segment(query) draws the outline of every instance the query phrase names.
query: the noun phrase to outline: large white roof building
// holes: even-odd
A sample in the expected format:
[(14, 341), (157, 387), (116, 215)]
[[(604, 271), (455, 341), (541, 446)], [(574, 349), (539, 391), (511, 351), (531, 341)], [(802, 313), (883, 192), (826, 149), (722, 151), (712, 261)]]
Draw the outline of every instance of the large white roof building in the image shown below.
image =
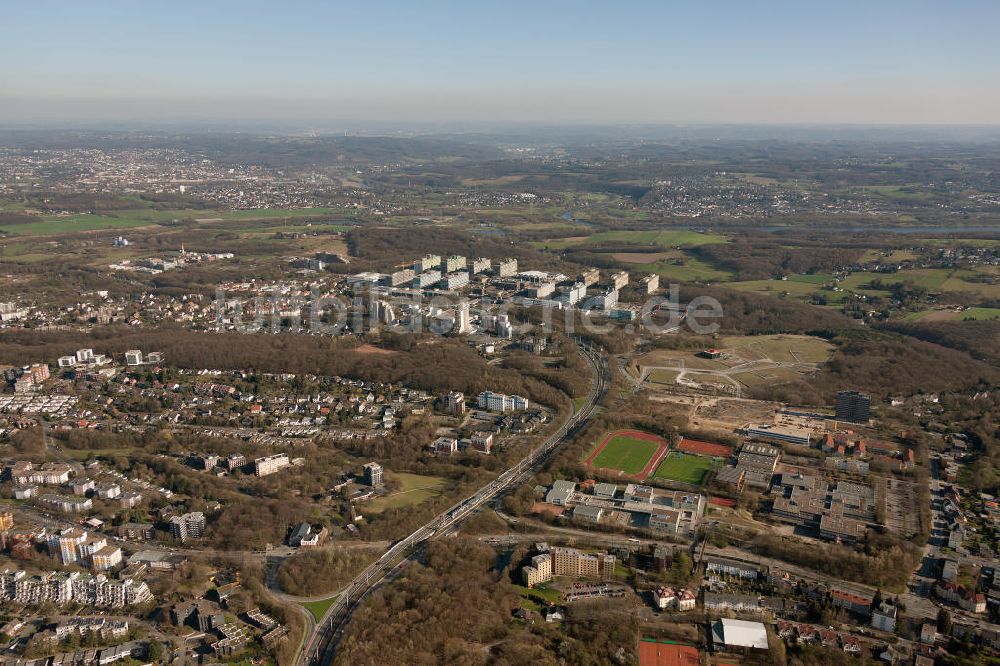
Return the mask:
[(728, 647), (752, 648), (766, 650), (768, 649), (768, 638), (765, 626), (760, 622), (723, 618), (712, 625), (713, 642)]

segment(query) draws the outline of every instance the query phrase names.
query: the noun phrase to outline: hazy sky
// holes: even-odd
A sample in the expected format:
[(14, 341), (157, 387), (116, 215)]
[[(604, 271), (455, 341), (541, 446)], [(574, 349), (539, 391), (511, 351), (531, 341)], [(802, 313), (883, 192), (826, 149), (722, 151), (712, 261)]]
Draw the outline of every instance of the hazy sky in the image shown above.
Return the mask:
[(0, 122), (50, 120), (323, 119), (405, 121), (957, 123), (1000, 123), (1000, 1), (941, 2), (874, 0), (605, 1), (395, 2), (234, 2), (214, 0), (157, 2), (64, 1), (4, 2), (0, 63)]

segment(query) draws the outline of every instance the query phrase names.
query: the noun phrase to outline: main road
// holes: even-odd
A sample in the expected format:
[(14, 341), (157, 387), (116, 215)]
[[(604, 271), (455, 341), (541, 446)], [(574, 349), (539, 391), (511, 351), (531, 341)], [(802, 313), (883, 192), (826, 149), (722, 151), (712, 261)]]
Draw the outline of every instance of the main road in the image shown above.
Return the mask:
[(402, 565), (414, 552), (417, 546), (451, 530), (487, 503), (529, 478), (560, 444), (572, 438), (588, 421), (606, 393), (610, 379), (610, 365), (599, 351), (578, 340), (580, 352), (592, 367), (594, 378), (585, 403), (562, 424), (560, 428), (519, 462), (473, 494), (459, 502), (392, 546), (376, 561), (370, 565), (349, 584), (307, 636), (297, 662), (301, 666), (327, 666), (332, 660), (341, 634), (352, 612), (369, 592), (374, 589)]

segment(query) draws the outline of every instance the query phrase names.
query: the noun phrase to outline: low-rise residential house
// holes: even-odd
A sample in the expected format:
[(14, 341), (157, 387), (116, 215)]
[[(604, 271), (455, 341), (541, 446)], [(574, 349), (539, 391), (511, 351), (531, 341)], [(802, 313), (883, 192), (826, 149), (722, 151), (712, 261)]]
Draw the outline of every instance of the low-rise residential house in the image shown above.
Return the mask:
[(741, 594), (715, 593), (705, 591), (703, 597), (703, 604), (706, 611), (712, 611), (719, 612), (724, 611), (747, 612), (760, 612), (759, 598)]
[(703, 558), (706, 569), (706, 573), (732, 576), (748, 580), (755, 580), (760, 577), (762, 569), (760, 565), (756, 563), (730, 558), (714, 556), (707, 556)]
[(973, 588), (971, 589), (956, 583), (939, 581), (935, 587), (935, 594), (941, 599), (954, 604), (966, 611), (976, 613), (984, 613), (986, 610), (986, 596), (978, 592)]
[(697, 603), (696, 594), (691, 590), (687, 588), (660, 587), (652, 591), (654, 603), (659, 610), (675, 610), (681, 612), (688, 611), (694, 609)]

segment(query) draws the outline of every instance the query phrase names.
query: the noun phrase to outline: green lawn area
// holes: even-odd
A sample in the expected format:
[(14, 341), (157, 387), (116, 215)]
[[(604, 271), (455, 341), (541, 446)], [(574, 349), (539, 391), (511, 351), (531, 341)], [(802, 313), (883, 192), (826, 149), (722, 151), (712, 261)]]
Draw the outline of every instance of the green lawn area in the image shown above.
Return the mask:
[(907, 313), (901, 317), (905, 321), (917, 321), (926, 317), (938, 311), (933, 309), (926, 309), (924, 310), (919, 310)]
[(748, 360), (754, 360), (759, 354), (777, 362), (816, 363), (826, 362), (833, 352), (833, 346), (827, 341), (819, 337), (799, 335), (776, 334), (774, 335), (748, 336), (733, 336), (720, 339), (717, 344), (719, 348), (733, 351)]
[(604, 243), (624, 242), (640, 244), (667, 249), (673, 247), (695, 247), (701, 245), (728, 242), (728, 238), (720, 234), (704, 233), (687, 230), (649, 230), (645, 231), (617, 231), (601, 232), (585, 237), (559, 238), (533, 243), (536, 247), (547, 247), (553, 249), (560, 249), (572, 246), (592, 246)]
[(950, 269), (914, 269), (912, 270), (906, 270), (882, 276), (883, 283), (890, 284), (901, 282), (911, 282), (918, 286), (924, 287), (930, 291), (940, 291), (942, 286), (948, 279), (954, 271)]
[(803, 283), (815, 286), (819, 286), (834, 280), (834, 276), (830, 274), (795, 274), (793, 275), (789, 275), (787, 281), (790, 282), (794, 282)]
[(673, 480), (694, 485), (701, 485), (707, 473), (720, 464), (712, 458), (701, 456), (696, 456), (672, 451), (660, 464), (654, 473), (654, 477)]
[(126, 229), (154, 225), (175, 220), (191, 220), (195, 219), (220, 221), (261, 220), (303, 217), (325, 215), (345, 215), (343, 210), (328, 208), (278, 209), (242, 210), (158, 210), (150, 208), (138, 208), (111, 211), (100, 214), (78, 214), (59, 216), (52, 215), (39, 217), (37, 222), (9, 226), (8, 232), (17, 236), (27, 236), (50, 235), (110, 229)]
[[(821, 275), (801, 275), (789, 276), (787, 280), (759, 280), (728, 283), (729, 288), (777, 296), (786, 293), (789, 298), (808, 301), (812, 294), (818, 292), (825, 296), (829, 304), (841, 303), (849, 293), (886, 296), (890, 293), (888, 287), (897, 283), (911, 282), (931, 292), (968, 292), (987, 297), (1000, 297), (1000, 285), (979, 281), (970, 281), (966, 278), (980, 277), (989, 273), (964, 270), (940, 269), (914, 269), (882, 274), (863, 272), (852, 273), (836, 285), (842, 290), (837, 292), (823, 289), (822, 285), (831, 280), (833, 276)], [(868, 287), (873, 280), (880, 280), (886, 288), (874, 289)]]
[(143, 211), (121, 211), (114, 214), (79, 214), (64, 216), (50, 216), (40, 217), (39, 221), (30, 223), (10, 226), (7, 230), (12, 234), (18, 236), (30, 236), (49, 235), (120, 228), (124, 229), (153, 225), (158, 221), (146, 215), (155, 211)]
[[(778, 296), (787, 292), (788, 296), (797, 300), (806, 300), (812, 294), (820, 290), (819, 285), (791, 280), (784, 280), (767, 279), (761, 280), (731, 282), (725, 286), (738, 290), (774, 296)], [(836, 292), (823, 292), (831, 294)]]
[(860, 188), (863, 191), (894, 199), (924, 200), (932, 197), (931, 193), (921, 190), (919, 184), (893, 185), (888, 184), (886, 185), (867, 185)]
[(732, 273), (693, 256), (688, 255), (683, 259), (681, 264), (668, 260), (645, 264), (635, 264), (633, 269), (637, 272), (657, 273), (663, 280), (684, 282), (689, 281), (716, 282), (732, 279)]
[(975, 320), (979, 321), (1000, 319), (1000, 308), (973, 307), (964, 311), (958, 316), (958, 320)]
[(337, 599), (339, 595), (336, 595), (325, 599), (317, 601), (304, 602), (300, 605), (304, 607), (313, 615), (317, 622), (321, 620), (323, 616), (329, 608)]
[[(642, 470), (659, 447), (656, 443), (624, 436), (615, 436), (608, 443), (598, 456), (593, 460), (593, 465), (599, 468), (616, 469), (628, 474), (637, 474)], [(603, 435), (599, 441), (603, 441)]]
[(650, 382), (661, 384), (674, 384), (679, 372), (672, 370), (658, 369), (650, 372), (647, 378)]
[(914, 240), (924, 245), (930, 245), (942, 247), (951, 247), (959, 245), (982, 247), (992, 247), (996, 245), (1000, 245), (1000, 239), (970, 238), (920, 238)]
[(398, 508), (415, 505), (440, 495), (446, 482), (442, 477), (429, 476), (400, 472), (385, 472), (385, 480), (395, 480), (402, 484), (400, 488), (389, 495), (378, 498), (361, 506), (364, 513), (372, 514), (379, 513), (390, 508)]
[(542, 609), (542, 605), (530, 597), (537, 597), (545, 600), (551, 603), (558, 603), (561, 598), (561, 592), (544, 584), (531, 588), (518, 584), (514, 584), (513, 586), (521, 597), (523, 607), (539, 613)]

